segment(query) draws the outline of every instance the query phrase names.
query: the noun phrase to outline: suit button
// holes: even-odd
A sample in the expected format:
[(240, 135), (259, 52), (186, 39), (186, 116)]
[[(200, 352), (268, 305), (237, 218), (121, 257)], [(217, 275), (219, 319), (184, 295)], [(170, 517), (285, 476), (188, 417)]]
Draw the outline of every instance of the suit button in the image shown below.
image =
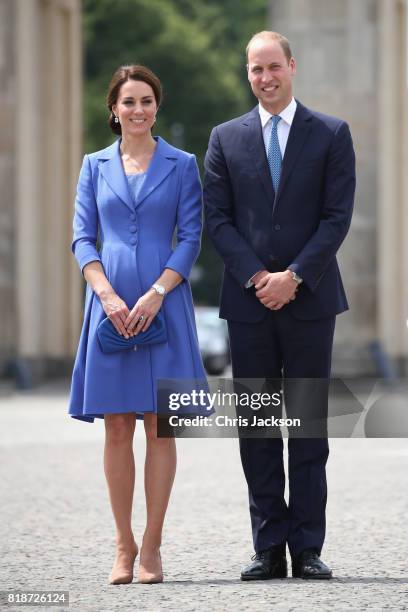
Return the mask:
[(276, 224), (274, 227), (275, 230), (278, 231), (282, 228), (281, 227), (279, 224)]
[(130, 220), (133, 221), (137, 220), (136, 219), (136, 216), (133, 212), (130, 216)]
[(129, 226), (131, 227), (129, 228), (132, 233), (135, 233), (137, 229), (136, 227), (137, 226), (133, 224)]
[(137, 241), (136, 237), (132, 236), (130, 239), (130, 244), (132, 245), (136, 245)]

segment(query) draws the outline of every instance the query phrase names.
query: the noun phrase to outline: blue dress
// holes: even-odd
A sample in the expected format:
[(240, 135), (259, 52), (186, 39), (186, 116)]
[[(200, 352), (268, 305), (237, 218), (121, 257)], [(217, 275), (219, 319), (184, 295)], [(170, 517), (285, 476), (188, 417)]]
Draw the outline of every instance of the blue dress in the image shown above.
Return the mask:
[[(139, 418), (146, 412), (157, 413), (157, 383), (159, 379), (206, 379), (199, 350), (192, 298), (188, 278), (193, 264), (199, 253), (202, 221), (202, 198), (201, 185), (195, 157), (170, 145), (159, 137), (151, 163), (145, 174), (126, 176), (121, 162), (119, 141), (99, 152), (85, 156), (79, 178), (75, 208), (72, 249), (81, 270), (90, 261), (100, 261), (110, 284), (131, 310), (139, 297), (144, 294), (159, 277), (165, 268), (173, 269), (183, 277), (183, 281), (164, 298), (162, 309), (167, 329), (168, 342), (110, 354), (101, 351), (96, 332), (99, 323), (105, 316), (100, 300), (87, 284), (83, 324), (73, 370), (69, 408), (69, 413), (72, 417), (90, 422), (112, 413), (136, 413)], [(177, 245), (172, 244), (176, 229)]]
[(146, 177), (146, 172), (135, 174), (128, 174), (126, 175), (128, 183), (135, 207), (136, 208), (138, 197)]

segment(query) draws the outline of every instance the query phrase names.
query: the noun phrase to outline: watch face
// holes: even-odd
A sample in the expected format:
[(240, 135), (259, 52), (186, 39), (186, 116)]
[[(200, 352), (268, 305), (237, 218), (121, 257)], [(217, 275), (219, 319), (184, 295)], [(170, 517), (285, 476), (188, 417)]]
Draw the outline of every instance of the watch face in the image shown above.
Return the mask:
[(159, 295), (164, 295), (165, 293), (165, 288), (162, 286), (158, 284), (154, 284), (153, 287)]

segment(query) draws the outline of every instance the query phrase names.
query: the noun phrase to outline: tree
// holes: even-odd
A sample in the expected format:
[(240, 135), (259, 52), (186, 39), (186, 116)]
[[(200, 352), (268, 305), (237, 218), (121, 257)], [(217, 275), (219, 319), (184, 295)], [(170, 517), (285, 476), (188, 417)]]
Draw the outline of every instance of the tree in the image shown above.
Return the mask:
[[(85, 56), (85, 147), (88, 151), (101, 149), (113, 140), (107, 121), (106, 93), (112, 74), (119, 65), (134, 63), (146, 64), (160, 77), (165, 94), (155, 130), (168, 141), (197, 155), (201, 170), (210, 132), (213, 126), (247, 111), (252, 105), (245, 70), (245, 46), (253, 31), (263, 29), (266, 16), (266, 2), (259, 0), (225, 0), (221, 3), (214, 0), (121, 0), (83, 0)], [(195, 286), (195, 295), (201, 301), (216, 302), (219, 277), (213, 270), (221, 269), (220, 262), (204, 236), (200, 263), (205, 277)]]

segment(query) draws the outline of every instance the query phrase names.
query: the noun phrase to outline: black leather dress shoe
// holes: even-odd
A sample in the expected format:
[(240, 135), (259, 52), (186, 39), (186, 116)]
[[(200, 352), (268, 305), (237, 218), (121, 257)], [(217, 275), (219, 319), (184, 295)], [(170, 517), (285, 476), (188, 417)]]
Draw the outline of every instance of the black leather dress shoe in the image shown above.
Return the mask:
[(283, 578), (287, 578), (287, 562), (285, 553), (272, 548), (255, 554), (252, 558), (253, 562), (242, 570), (241, 575), (241, 580), (245, 581), (256, 580), (265, 580)]
[(311, 579), (332, 579), (332, 572), (329, 567), (323, 563), (314, 549), (307, 549), (297, 558), (292, 560), (292, 575), (294, 578)]

